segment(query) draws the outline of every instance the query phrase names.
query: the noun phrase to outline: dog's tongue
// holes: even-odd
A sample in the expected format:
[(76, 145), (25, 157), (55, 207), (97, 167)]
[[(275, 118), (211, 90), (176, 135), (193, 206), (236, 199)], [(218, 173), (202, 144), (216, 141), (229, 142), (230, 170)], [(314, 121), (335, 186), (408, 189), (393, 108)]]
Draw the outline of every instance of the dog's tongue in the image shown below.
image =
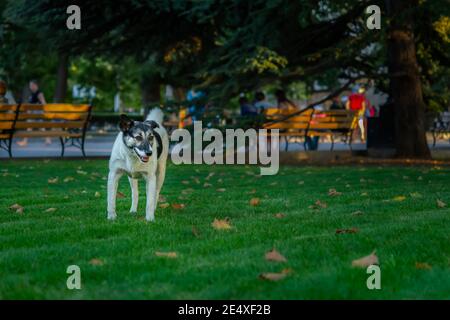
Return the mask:
[(144, 161), (148, 161), (149, 157), (147, 156), (143, 156), (142, 159)]

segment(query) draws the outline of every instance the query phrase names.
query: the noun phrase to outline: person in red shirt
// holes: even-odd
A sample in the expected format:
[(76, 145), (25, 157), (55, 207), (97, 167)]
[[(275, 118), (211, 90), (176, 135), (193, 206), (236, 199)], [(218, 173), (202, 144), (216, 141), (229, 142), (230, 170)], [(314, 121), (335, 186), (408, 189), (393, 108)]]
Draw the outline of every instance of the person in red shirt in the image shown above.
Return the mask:
[(350, 95), (346, 104), (346, 109), (354, 111), (358, 113), (358, 124), (360, 129), (360, 133), (361, 141), (364, 142), (365, 140), (365, 127), (364, 118), (366, 110), (368, 106), (368, 101), (364, 94), (365, 91), (363, 87), (358, 88), (354, 88), (353, 93)]

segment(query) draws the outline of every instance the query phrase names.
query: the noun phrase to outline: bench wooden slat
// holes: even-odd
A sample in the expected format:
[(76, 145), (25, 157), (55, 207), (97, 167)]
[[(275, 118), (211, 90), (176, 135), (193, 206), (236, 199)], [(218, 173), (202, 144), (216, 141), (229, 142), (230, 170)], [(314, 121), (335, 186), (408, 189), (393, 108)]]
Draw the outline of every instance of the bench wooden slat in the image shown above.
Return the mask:
[(84, 120), (88, 117), (88, 113), (41, 113), (37, 114), (33, 113), (19, 113), (18, 120), (28, 120), (37, 119), (50, 120), (48, 119), (57, 120)]
[(0, 113), (0, 121), (6, 121), (11, 120), (13, 121), (16, 117), (16, 113)]
[(11, 111), (15, 112), (17, 109), (18, 105), (14, 104), (0, 104), (0, 111)]
[(67, 113), (82, 112), (88, 112), (91, 106), (82, 104), (83, 105), (61, 104), (47, 104), (43, 105), (39, 104), (22, 104), (20, 107), (20, 112), (27, 111), (32, 111), (55, 112)]
[(0, 130), (9, 130), (13, 129), (14, 121), (0, 121)]
[(36, 122), (21, 121), (17, 121), (15, 125), (16, 129), (40, 128), (63, 128), (76, 129), (76, 128), (80, 129), (84, 127), (85, 121), (74, 121), (52, 122), (44, 122), (46, 121), (40, 122), (36, 121)]
[(14, 133), (14, 137), (22, 137), (20, 138), (27, 137), (31, 138), (36, 137), (81, 137), (83, 133), (73, 133), (63, 130), (58, 130), (52, 131), (54, 130), (50, 131), (17, 131)]

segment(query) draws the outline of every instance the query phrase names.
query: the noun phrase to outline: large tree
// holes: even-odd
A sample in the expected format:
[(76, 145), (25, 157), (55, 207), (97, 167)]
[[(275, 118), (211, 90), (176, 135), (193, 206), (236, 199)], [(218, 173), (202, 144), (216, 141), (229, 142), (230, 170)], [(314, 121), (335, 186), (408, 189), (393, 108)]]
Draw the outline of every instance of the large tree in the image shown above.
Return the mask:
[[(277, 0), (205, 0), (201, 1), (169, 0), (153, 1), (139, 0), (116, 3), (104, 0), (78, 2), (82, 10), (82, 31), (70, 31), (65, 28), (65, 9), (70, 1), (41, 1), (21, 0), (12, 5), (15, 19), (33, 27), (39, 26), (49, 42), (61, 51), (89, 53), (94, 56), (105, 55), (120, 57), (132, 55), (146, 67), (142, 79), (144, 99), (152, 100), (158, 91), (154, 83), (171, 83), (181, 89), (190, 86), (197, 86), (209, 91), (209, 96), (224, 104), (241, 91), (254, 89), (269, 83), (284, 85), (298, 80), (307, 83), (324, 82), (331, 89), (340, 89), (338, 79), (345, 79), (346, 86), (361, 78), (377, 80), (379, 88), (388, 92), (396, 112), (397, 152), (399, 156), (414, 157), (429, 157), (425, 136), (424, 119), (425, 102), (432, 104), (448, 93), (448, 65), (444, 63), (449, 60), (448, 39), (439, 34), (448, 31), (445, 22), (437, 27), (436, 23), (449, 16), (447, 0), (421, 1), (397, 0), (393, 1), (369, 0), (318, 1), (302, 0), (295, 1)], [(365, 7), (376, 3), (383, 9), (382, 30), (369, 30), (365, 24)], [(423, 12), (428, 13), (424, 20)]]

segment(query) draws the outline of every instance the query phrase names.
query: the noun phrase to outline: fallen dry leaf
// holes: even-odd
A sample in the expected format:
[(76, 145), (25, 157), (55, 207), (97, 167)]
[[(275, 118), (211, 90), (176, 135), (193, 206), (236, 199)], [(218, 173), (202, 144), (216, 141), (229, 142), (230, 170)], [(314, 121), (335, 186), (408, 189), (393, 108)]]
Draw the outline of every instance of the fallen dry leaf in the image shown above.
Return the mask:
[(277, 213), (276, 215), (275, 213), (275, 217), (280, 219), (285, 217), (285, 214), (281, 213)]
[(160, 202), (167, 202), (167, 201), (166, 197), (160, 194), (158, 200)]
[(212, 187), (212, 184), (208, 183), (205, 182), (203, 185), (204, 188)]
[(261, 273), (259, 276), (260, 279), (272, 281), (278, 281), (284, 279), (288, 274), (292, 272), (292, 270), (290, 269), (283, 269), (281, 272), (277, 273)]
[(16, 204), (11, 205), (9, 208), (11, 210), (15, 211), (17, 213), (22, 214), (24, 210), (24, 208), (20, 205), (16, 203)]
[(217, 219), (215, 218), (211, 225), (212, 225), (213, 228), (219, 230), (224, 230), (231, 229), (231, 224), (230, 226), (229, 220), (228, 218), (222, 219)]
[(342, 195), (342, 192), (335, 191), (337, 190), (335, 189), (329, 189), (328, 194), (330, 196), (338, 196)]
[(94, 195), (96, 198), (97, 196), (97, 198), (101, 196), (100, 192), (96, 191)]
[(376, 255), (374, 250), (370, 255), (352, 261), (352, 266), (357, 267), (365, 268), (371, 265), (378, 265), (379, 263), (378, 257)]
[(443, 208), (446, 207), (446, 203), (439, 199), (436, 200), (437, 205), (439, 208)]
[(69, 176), (70, 177), (67, 177), (63, 180), (65, 183), (75, 180), (74, 178)]
[(170, 205), (173, 207), (171, 208), (178, 210), (183, 209), (185, 208), (185, 204), (172, 203), (174, 204)]
[(258, 206), (260, 203), (260, 199), (258, 198), (251, 198), (249, 202), (251, 206)]
[(177, 258), (177, 253), (175, 252), (162, 252), (157, 251), (156, 250), (155, 255), (159, 257), (174, 258)]
[(318, 200), (314, 203), (315, 204), (308, 207), (311, 209), (316, 209), (327, 208), (327, 204), (322, 202), (319, 200)]
[(363, 215), (363, 212), (359, 210), (357, 211), (356, 211), (350, 214), (353, 216), (356, 216)]
[(215, 191), (220, 192), (224, 192), (227, 190), (224, 188), (219, 188)]
[(122, 192), (118, 191), (116, 197), (119, 198), (125, 198), (125, 196)]
[(415, 268), (418, 269), (429, 270), (433, 268), (427, 263), (417, 262), (416, 262), (415, 264)]
[(181, 194), (182, 193), (184, 195), (190, 194), (194, 192), (194, 189), (190, 188), (186, 189), (182, 190)]
[(51, 184), (56, 184), (58, 182), (59, 178), (57, 177), (53, 178), (48, 179), (48, 183)]
[(95, 258), (94, 258), (90, 260), (89, 263), (90, 264), (96, 266), (100, 266), (104, 265), (104, 263), (101, 259)]
[(191, 184), (188, 182), (190, 181), (184, 180), (180, 182), (185, 185)]
[(287, 262), (287, 259), (280, 253), (274, 248), (273, 249), (265, 254), (265, 259), (269, 261), (282, 262)]
[(336, 230), (336, 234), (341, 234), (352, 233), (356, 233), (360, 231), (358, 230), (360, 229), (352, 227), (354, 228), (342, 229), (338, 229)]
[(403, 201), (407, 198), (404, 196), (397, 196), (392, 199), (394, 201)]
[(76, 170), (77, 174), (83, 175), (87, 175), (87, 172), (82, 170), (77, 170), (77, 172)]
[(58, 209), (56, 208), (51, 207), (51, 208), (46, 209), (45, 212), (50, 213), (50, 212), (54, 212)]
[(159, 206), (160, 208), (164, 209), (169, 207), (171, 205), (168, 203), (160, 203)]

